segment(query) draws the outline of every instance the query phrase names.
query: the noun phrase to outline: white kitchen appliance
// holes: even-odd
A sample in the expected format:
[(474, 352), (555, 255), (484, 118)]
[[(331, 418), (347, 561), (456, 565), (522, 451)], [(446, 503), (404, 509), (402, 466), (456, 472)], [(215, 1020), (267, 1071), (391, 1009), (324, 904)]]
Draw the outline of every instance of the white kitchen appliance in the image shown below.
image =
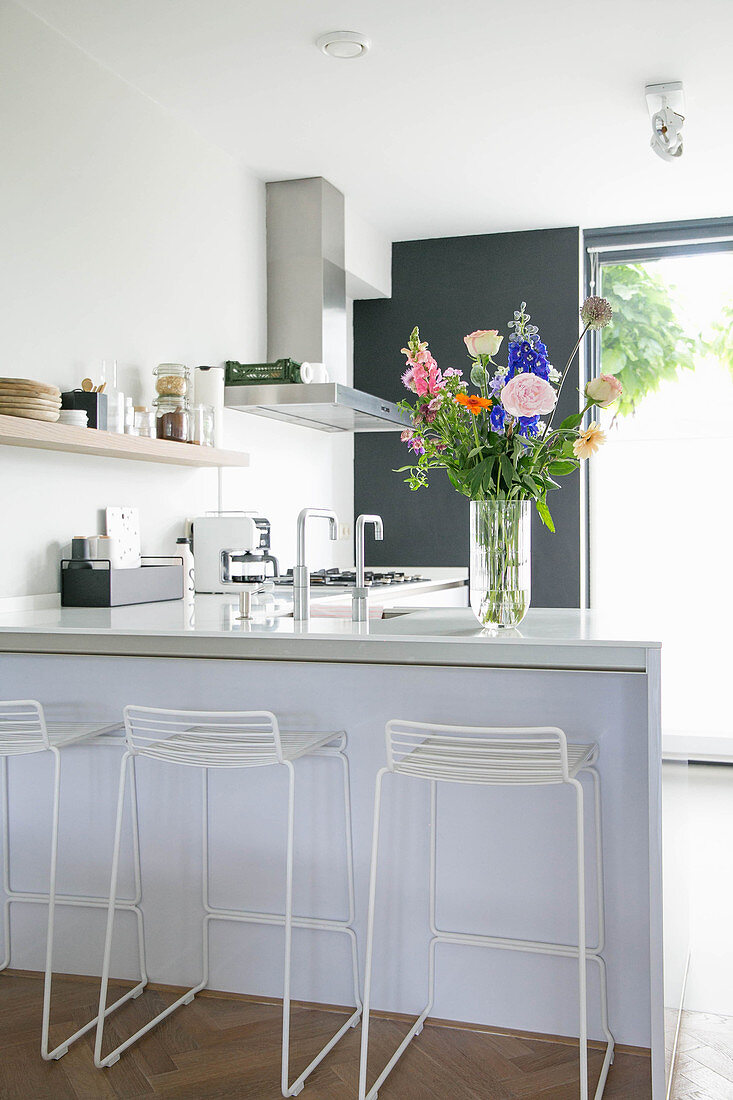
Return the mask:
[[(192, 520), (192, 546), (195, 563), (196, 593), (221, 593), (227, 591), (233, 583), (254, 581), (266, 578), (268, 564), (272, 566), (272, 576), (279, 577), (278, 560), (270, 554), (270, 521), (251, 512), (211, 512)], [(222, 563), (225, 559), (227, 564), (227, 583), (222, 582)]]

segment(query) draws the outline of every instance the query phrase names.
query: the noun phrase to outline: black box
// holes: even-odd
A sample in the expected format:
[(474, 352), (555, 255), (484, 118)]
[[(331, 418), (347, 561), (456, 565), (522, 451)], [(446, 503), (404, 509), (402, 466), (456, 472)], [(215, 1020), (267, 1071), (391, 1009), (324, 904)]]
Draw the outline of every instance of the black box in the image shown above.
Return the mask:
[(80, 568), (81, 563), (77, 560), (64, 559), (61, 563), (61, 605), (65, 607), (110, 607), (150, 602), (158, 602), (183, 599), (183, 558), (144, 559), (140, 568), (113, 569), (107, 560), (91, 559)]
[(88, 413), (88, 427), (103, 430), (107, 430), (108, 421), (107, 416), (107, 395), (103, 393), (74, 390), (61, 393), (61, 408), (66, 409), (82, 409)]

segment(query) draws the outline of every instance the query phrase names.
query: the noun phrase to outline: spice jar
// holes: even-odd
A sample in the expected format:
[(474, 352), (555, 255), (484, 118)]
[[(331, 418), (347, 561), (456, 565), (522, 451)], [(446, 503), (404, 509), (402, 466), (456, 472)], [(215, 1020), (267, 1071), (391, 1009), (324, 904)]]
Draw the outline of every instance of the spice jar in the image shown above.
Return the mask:
[(156, 410), (156, 438), (183, 442), (187, 442), (189, 437), (189, 411), (187, 398), (181, 396), (161, 395), (154, 403)]
[(190, 423), (189, 442), (197, 445), (214, 446), (214, 423), (215, 417), (213, 405), (197, 404), (191, 409)]
[(189, 376), (189, 368), (182, 364), (160, 364), (154, 369), (155, 385), (156, 393), (160, 396), (175, 396), (184, 397), (188, 394)]
[(147, 406), (134, 406), (134, 422), (137, 436), (152, 438), (156, 438), (156, 414), (154, 410), (150, 410)]

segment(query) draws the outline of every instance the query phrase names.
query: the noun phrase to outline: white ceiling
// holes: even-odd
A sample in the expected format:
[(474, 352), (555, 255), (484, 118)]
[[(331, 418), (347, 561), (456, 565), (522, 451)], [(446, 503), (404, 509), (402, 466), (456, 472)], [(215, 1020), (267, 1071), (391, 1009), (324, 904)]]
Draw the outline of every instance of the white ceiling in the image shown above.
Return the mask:
[[(25, 0), (25, 5), (93, 57), (269, 180), (322, 174), (343, 191), (363, 215), (395, 239), (567, 225), (591, 226), (732, 215), (733, 123), (730, 56), (733, 43), (733, 0), (449, 0), (439, 3), (422, 0)], [(646, 82), (683, 79), (687, 109), (684, 156), (679, 163), (664, 163), (649, 150), (649, 123), (643, 91)], [(373, 50), (364, 58), (347, 62), (326, 58), (313, 44), (319, 33), (346, 27), (370, 36)]]

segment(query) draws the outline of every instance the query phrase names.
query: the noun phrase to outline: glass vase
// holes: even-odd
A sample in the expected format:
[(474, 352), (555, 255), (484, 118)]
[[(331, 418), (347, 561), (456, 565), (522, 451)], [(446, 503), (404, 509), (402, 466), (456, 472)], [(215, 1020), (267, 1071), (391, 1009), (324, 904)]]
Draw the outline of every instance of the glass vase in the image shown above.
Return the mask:
[(470, 604), (481, 625), (488, 629), (511, 628), (521, 623), (529, 609), (531, 592), (531, 501), (495, 499), (470, 502)]

